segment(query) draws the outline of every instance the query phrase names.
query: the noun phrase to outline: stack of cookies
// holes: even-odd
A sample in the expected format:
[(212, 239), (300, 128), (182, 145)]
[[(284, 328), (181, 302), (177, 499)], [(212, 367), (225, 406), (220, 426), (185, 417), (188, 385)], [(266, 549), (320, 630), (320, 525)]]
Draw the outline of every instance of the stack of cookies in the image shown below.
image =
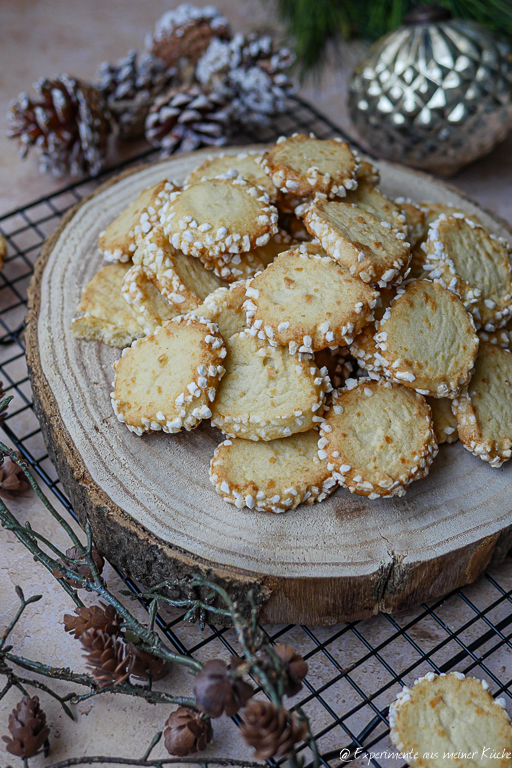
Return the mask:
[(476, 217), (441, 204), (388, 199), (378, 188), (378, 172), (369, 162), (361, 161), (345, 142), (298, 135), (280, 138), (268, 151), (216, 156), (199, 165), (181, 186), (167, 179), (142, 193), (99, 237), (99, 248), (109, 262), (85, 288), (72, 329), (74, 336), (124, 348), (116, 364), (112, 404), (119, 421), (136, 434), (187, 431), (208, 420), (225, 435), (211, 461), (210, 479), (219, 495), (239, 508), (278, 512), (323, 500), (339, 486), (372, 499), (403, 495), (411, 482), (427, 476), (440, 444), (459, 441), (473, 454), (497, 468), (512, 455), (512, 274), (509, 245), (492, 235)]

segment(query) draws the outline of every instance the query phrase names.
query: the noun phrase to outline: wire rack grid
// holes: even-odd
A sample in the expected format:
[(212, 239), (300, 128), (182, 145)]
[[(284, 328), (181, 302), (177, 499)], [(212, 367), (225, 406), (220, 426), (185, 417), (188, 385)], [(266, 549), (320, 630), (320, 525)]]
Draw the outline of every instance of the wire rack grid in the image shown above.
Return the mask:
[[(512, 561), (509, 556), (497, 570), (485, 574), (478, 582), (434, 602), (395, 616), (383, 614), (370, 619), (328, 627), (276, 626), (263, 628), (272, 642), (285, 642), (299, 649), (309, 663), (309, 672), (302, 690), (290, 703), (301, 706), (309, 717), (319, 746), (321, 764), (327, 768), (353, 761), (354, 766), (371, 764), (377, 768), (405, 765), (389, 743), (388, 707), (402, 686), (430, 671), (438, 673), (456, 670), (487, 680), (493, 696), (505, 696), (509, 712), (512, 706)], [(0, 369), (6, 392), (15, 396), (3, 429), (48, 489), (77, 520), (47, 454), (32, 403), (24, 354), (23, 323), (27, 302), (27, 289), (42, 241), (53, 232), (63, 214), (105, 179), (127, 165), (154, 158), (156, 150), (149, 150), (93, 179), (84, 179), (1, 217), (0, 228), (8, 244), (8, 257), (0, 276)], [(293, 98), (276, 123), (256, 132), (247, 131), (236, 138), (238, 143), (273, 141), (278, 135), (312, 131), (321, 139), (344, 132), (300, 98)], [(233, 630), (207, 625), (198, 643), (186, 642), (182, 612), (157, 616), (158, 626), (176, 650), (204, 660), (223, 649), (236, 654)], [(117, 571), (132, 593), (138, 594), (138, 586), (122, 572)], [(299, 749), (307, 766), (312, 762), (311, 750), (305, 744)], [(269, 761), (274, 767), (284, 761)]]

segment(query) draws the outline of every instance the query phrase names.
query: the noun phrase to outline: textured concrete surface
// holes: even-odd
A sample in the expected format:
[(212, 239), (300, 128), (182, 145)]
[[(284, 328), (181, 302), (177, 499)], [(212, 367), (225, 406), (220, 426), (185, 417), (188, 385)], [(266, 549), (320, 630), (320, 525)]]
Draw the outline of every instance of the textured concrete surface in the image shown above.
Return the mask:
[[(40, 0), (1, 0), (3, 40), (0, 49), (0, 113), (6, 113), (8, 102), (39, 77), (64, 71), (86, 78), (93, 78), (99, 63), (106, 59), (114, 61), (132, 47), (141, 47), (146, 33), (160, 14), (176, 3), (157, 0), (145, 4), (131, 0)], [(420, 609), (389, 619), (381, 616), (361, 623), (353, 630), (343, 626), (313, 629), (313, 636), (298, 627), (285, 631), (281, 638), (309, 657), (309, 681), (315, 690), (322, 689), (321, 700), (308, 700), (304, 707), (317, 732), (326, 729), (319, 743), (321, 750), (337, 750), (351, 742), (341, 726), (332, 728), (333, 717), (354, 711), (345, 724), (358, 734), (372, 719), (376, 711), (360, 697), (376, 694), (372, 704), (383, 709), (399, 688), (396, 684), (389, 686), (392, 671), (408, 683), (430, 669), (410, 642), (396, 633), (420, 615)], [(45, 597), (30, 608), (12, 636), (15, 653), (79, 671), (85, 670), (79, 644), (63, 632), (63, 614), (72, 610), (71, 601), (44, 569), (36, 563), (12, 535), (0, 529), (0, 630), (7, 625), (17, 604), (13, 586), (20, 584), (27, 595), (43, 593)], [(39, 757), (30, 762), (34, 768), (73, 756), (97, 754), (140, 757), (155, 733), (160, 730), (172, 707), (165, 705), (153, 707), (131, 697), (100, 696), (75, 707), (75, 722), (64, 715), (57, 702), (43, 693), (41, 697), (52, 729), (50, 759)], [(423, 652), (432, 652), (432, 660), (439, 665), (460, 653), (461, 644), (449, 639), (445, 628), (460, 631), (459, 641), (469, 644), (489, 629), (482, 620), (476, 620), (472, 605), (481, 610), (500, 598), (500, 591), (484, 578), (465, 591), (471, 605), (456, 597), (442, 603), (436, 612), (443, 624), (428, 615), (410, 626), (407, 634)], [(451, 182), (512, 223), (512, 196), (511, 191), (512, 141), (512, 136), (489, 156), (459, 173)], [(59, 188), (64, 182), (39, 176), (35, 155), (21, 164), (14, 144), (5, 140), (3, 123), (0, 129), (0, 213)], [(349, 71), (365, 47), (359, 43), (342, 48), (340, 59), (331, 58), (322, 80), (306, 83), (301, 92), (350, 133), (351, 129), (344, 105)], [(254, 0), (222, 0), (216, 4), (231, 20), (236, 30), (277, 29), (271, 3)], [(487, 678), (494, 692), (497, 687), (491, 676), (509, 680), (512, 663), (511, 647), (494, 636), (476, 652), (489, 671), (477, 666), (473, 673)], [(11, 504), (22, 521), (30, 521), (46, 536), (67, 546), (57, 527), (33, 494)], [(243, 746), (234, 725), (224, 717), (215, 723), (215, 740), (207, 754), (249, 758), (251, 752)], [(192, 679), (179, 668), (157, 686), (183, 696), (191, 692)], [(212, 631), (180, 623), (174, 630), (187, 648), (201, 643)], [(13, 689), (0, 703), (0, 736), (6, 732), (7, 715), (19, 699), (20, 693)], [(227, 657), (227, 652), (218, 637), (196, 651), (200, 660), (215, 656)], [(492, 574), (504, 590), (512, 588), (512, 563), (510, 559)], [(487, 614), (496, 623), (510, 613), (510, 603), (502, 602)], [(35, 427), (31, 414), (22, 414), (14, 428), (26, 432)], [(17, 758), (9, 757), (0, 741), (0, 766), (21, 764)], [(114, 591), (120, 587), (116, 574), (108, 567), (105, 573), (109, 585)], [(391, 748), (386, 736), (372, 747), (376, 752)], [(60, 692), (73, 690), (73, 686), (56, 682), (53, 687)], [(379, 658), (367, 659), (369, 647), (380, 648)], [(398, 761), (382, 757), (381, 765), (396, 765)], [(464, 672), (470, 663), (462, 660), (456, 667)], [(165, 755), (163, 745), (157, 746), (155, 756)], [(369, 740), (384, 732), (379, 725)], [(341, 672), (349, 667), (351, 672), (341, 679)], [(325, 652), (317, 648), (325, 642)], [(393, 643), (383, 646), (394, 635)]]

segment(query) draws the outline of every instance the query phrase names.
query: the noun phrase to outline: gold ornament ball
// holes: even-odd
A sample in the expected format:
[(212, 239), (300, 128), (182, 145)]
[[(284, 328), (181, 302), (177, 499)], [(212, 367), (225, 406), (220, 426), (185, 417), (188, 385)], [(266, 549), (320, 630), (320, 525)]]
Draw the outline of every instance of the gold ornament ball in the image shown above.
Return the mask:
[(448, 10), (434, 6), (419, 6), (404, 18), (404, 25), (380, 39), (370, 49), (366, 59), (357, 66), (350, 83), (349, 106), (352, 120), (364, 141), (385, 158), (444, 175), (451, 175), (465, 165), (486, 154), (512, 130), (512, 44), (475, 22), (451, 19)]

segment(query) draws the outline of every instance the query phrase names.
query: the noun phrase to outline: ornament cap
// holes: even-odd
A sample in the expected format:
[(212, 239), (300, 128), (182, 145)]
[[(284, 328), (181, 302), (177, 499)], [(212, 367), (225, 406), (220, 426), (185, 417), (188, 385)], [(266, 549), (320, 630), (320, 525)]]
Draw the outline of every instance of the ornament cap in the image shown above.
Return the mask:
[(419, 6), (406, 13), (403, 19), (404, 24), (410, 26), (447, 21), (451, 19), (452, 15), (449, 9), (433, 4), (429, 4)]

